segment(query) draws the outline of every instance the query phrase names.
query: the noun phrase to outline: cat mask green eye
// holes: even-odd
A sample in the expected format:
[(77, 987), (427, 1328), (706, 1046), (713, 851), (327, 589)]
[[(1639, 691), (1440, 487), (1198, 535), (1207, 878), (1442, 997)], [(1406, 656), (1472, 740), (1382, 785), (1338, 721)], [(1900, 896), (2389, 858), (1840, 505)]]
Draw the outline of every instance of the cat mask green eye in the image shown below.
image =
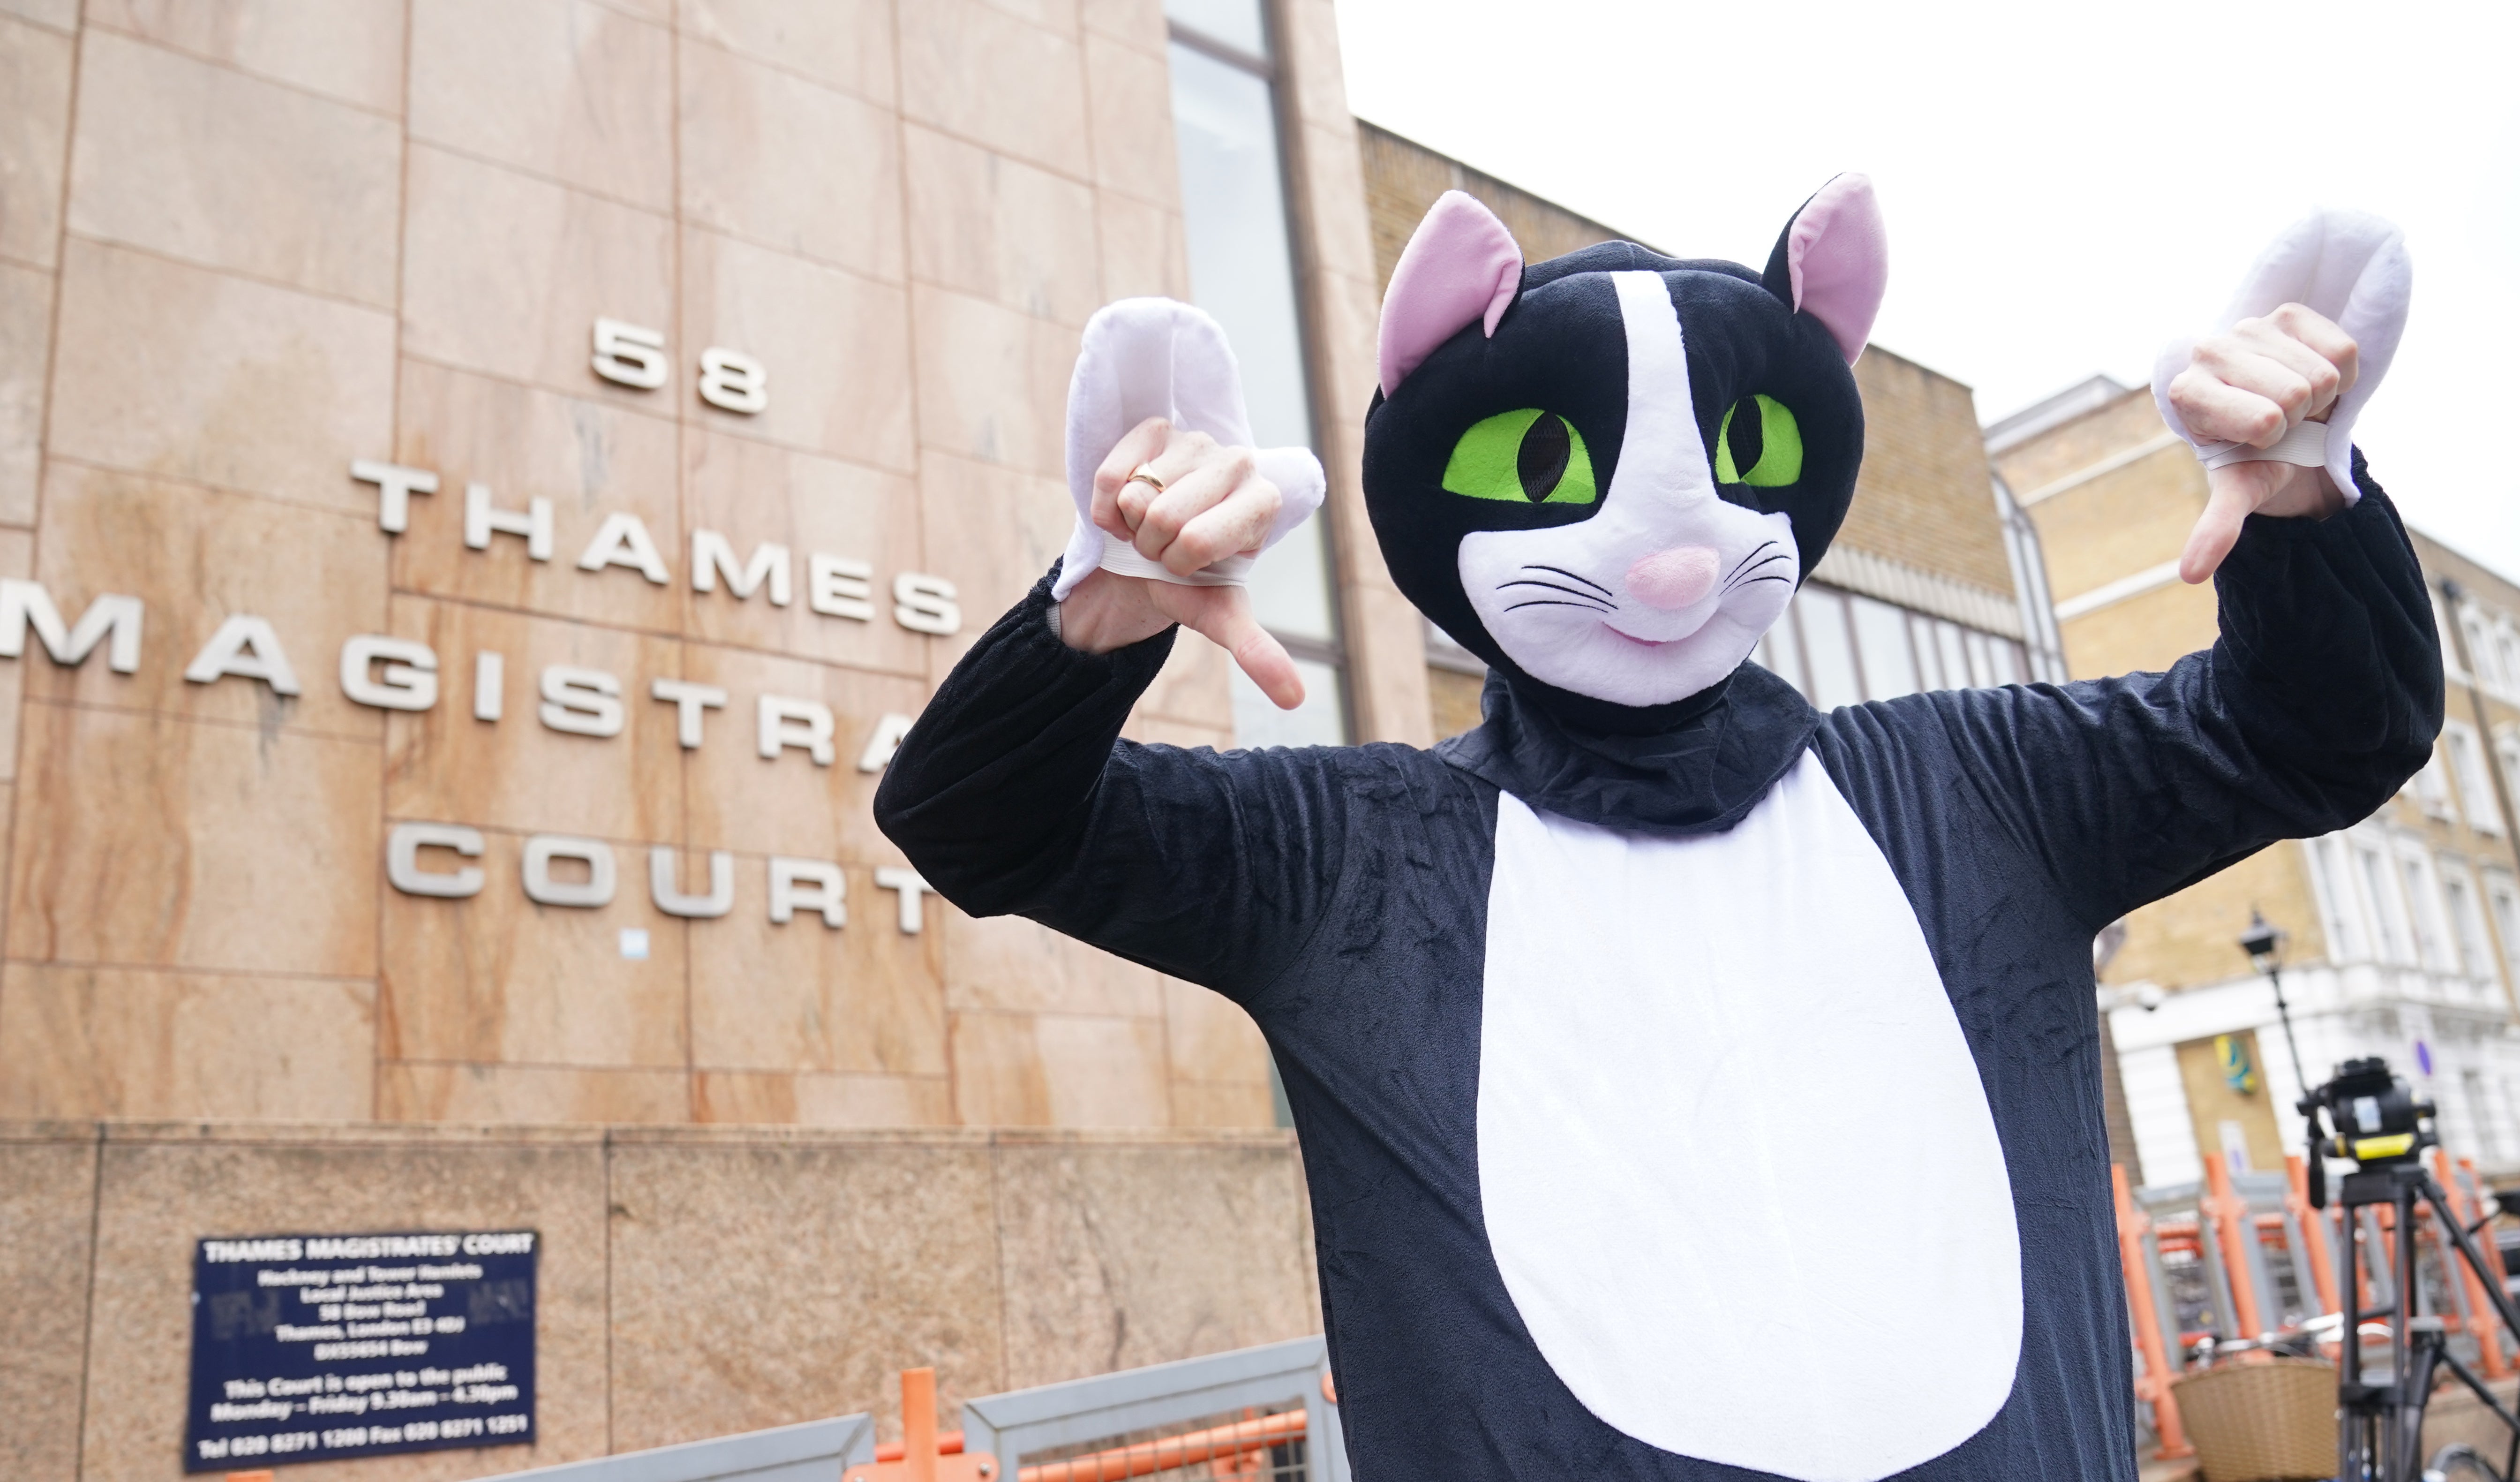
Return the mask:
[(1766, 488), (1796, 484), (1802, 476), (1803, 447), (1798, 425), (1792, 412), (1781, 403), (1763, 394), (1737, 400), (1726, 413), (1716, 440), (1714, 471), (1717, 484), (1743, 484)]
[(1536, 408), (1525, 408), (1487, 417), (1463, 432), (1450, 456), (1442, 480), (1442, 488), (1468, 497), (1539, 504), (1585, 505), (1595, 503), (1598, 496), (1592, 461), (1581, 434), (1563, 417)]

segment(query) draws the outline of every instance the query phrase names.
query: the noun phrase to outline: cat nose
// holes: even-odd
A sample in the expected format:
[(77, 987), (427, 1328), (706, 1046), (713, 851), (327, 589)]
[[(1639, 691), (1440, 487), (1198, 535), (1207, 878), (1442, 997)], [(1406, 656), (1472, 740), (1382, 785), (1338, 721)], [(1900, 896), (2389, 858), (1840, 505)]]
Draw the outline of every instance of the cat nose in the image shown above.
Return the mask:
[(1719, 563), (1718, 551), (1705, 545), (1680, 545), (1644, 556), (1633, 564), (1626, 576), (1626, 586), (1641, 602), (1662, 611), (1688, 607), (1703, 599), (1716, 582)]

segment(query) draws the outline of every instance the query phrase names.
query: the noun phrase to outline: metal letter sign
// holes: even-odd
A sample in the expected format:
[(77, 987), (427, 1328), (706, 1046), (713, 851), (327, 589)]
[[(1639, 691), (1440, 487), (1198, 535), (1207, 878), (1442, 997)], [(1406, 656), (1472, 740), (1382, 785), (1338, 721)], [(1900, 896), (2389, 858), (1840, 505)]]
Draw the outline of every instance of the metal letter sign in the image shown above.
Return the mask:
[(429, 1450), (531, 1443), (534, 1437), (535, 1232), (515, 1230), (210, 1238), (197, 1244), (191, 1395), (184, 1459), (186, 1471), (220, 1471)]

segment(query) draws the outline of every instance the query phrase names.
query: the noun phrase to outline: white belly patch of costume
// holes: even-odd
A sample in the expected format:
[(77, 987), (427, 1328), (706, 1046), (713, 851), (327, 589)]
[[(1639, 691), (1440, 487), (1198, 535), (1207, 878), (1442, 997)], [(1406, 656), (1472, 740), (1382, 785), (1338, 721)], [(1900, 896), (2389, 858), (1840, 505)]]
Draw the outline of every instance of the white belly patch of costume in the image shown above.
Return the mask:
[(1808, 753), (1732, 831), (1666, 841), (1546, 816), (1501, 794), (1489, 907), (1477, 1115), (1479, 1177), (1488, 1237), (1507, 1288), (1541, 1354), (1589, 1411), (1623, 1433), (1665, 1451), (1812, 1482), (1872, 1482), (1945, 1454), (1991, 1421), (2011, 1392), (2021, 1340), (2020, 1251), (2006, 1170), (1980, 1076), (1914, 915), (1887, 861), (1814, 755)]

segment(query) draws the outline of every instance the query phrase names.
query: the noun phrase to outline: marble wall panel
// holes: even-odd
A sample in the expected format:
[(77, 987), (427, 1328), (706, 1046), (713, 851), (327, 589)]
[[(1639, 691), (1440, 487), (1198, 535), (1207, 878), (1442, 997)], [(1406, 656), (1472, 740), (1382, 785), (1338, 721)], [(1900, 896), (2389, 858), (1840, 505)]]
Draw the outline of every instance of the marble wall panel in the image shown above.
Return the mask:
[[(596, 909), (543, 904), (527, 900), (519, 884), (524, 835), (485, 831), (483, 890), (467, 900), (411, 897), (386, 888), (380, 908), (384, 968), (379, 997), (379, 1054), (389, 1061), (490, 1062), (550, 1067), (675, 1069), (686, 1067), (686, 968), (690, 926), (654, 908), (649, 894), (649, 849), (640, 845), (612, 846), (618, 884), (611, 903)], [(621, 938), (623, 930), (647, 932), (645, 958), (626, 955)]]
[(1180, 176), (1176, 158), (1168, 58), (1089, 32), (1083, 46), (1094, 153), (1094, 177), (1101, 186), (1172, 210), (1180, 208)]
[(707, 347), (722, 347), (752, 355), (766, 366), (768, 406), (749, 416), (707, 407), (689, 389), (680, 392), (687, 414), (721, 432), (763, 440), (901, 472), (914, 468), (908, 302), (901, 289), (702, 230), (684, 232), (682, 343), (691, 365)]
[(378, 746), (288, 729), (177, 719), (171, 717), (29, 702), (22, 726), (22, 794), (12, 843), (9, 954), (15, 959), (373, 977), (377, 967), (376, 900), (369, 882), (382, 867)]
[(940, 902), (928, 906), (944, 937), (943, 966), (947, 1004), (956, 1009), (1157, 1017), (1165, 1011), (1158, 975), (1151, 969), (1101, 951), (1020, 916), (971, 917)]
[(364, 1121), (372, 1114), (376, 986), (367, 980), (242, 977), (200, 973), (12, 963), (0, 977), (0, 1061), (12, 1069), (0, 1082), (0, 1118), (222, 1118), (293, 1121)]
[[(393, 602), (391, 632), (427, 643), (440, 658), (441, 696), (433, 710), (391, 715), (385, 733), (385, 806), (392, 816), (515, 830), (560, 832), (627, 841), (671, 841), (679, 833), (683, 800), (682, 754), (676, 736), (677, 706), (652, 699), (652, 681), (679, 675), (679, 642), (599, 625), (518, 615), (464, 604), (398, 595)], [(592, 669), (617, 676), (624, 729), (609, 738), (566, 732), (544, 723), (540, 691), (543, 672), (551, 665)], [(475, 718), (476, 654), (487, 651), (502, 655), (501, 718), (493, 722)], [(751, 717), (731, 726), (733, 708), (712, 716), (707, 744), (722, 751), (749, 745)], [(645, 888), (645, 861), (627, 882)], [(607, 579), (640, 579), (632, 575), (608, 573)]]
[(1191, 300), (1184, 221), (1177, 212), (1112, 192), (1097, 193), (1103, 299), (1107, 301), (1129, 297), (1155, 296)]
[(982, 0), (991, 8), (1016, 18), (1034, 25), (1060, 35), (1073, 35), (1078, 29), (1078, 0)]
[(1269, 1084), (1195, 1082), (1176, 1079), (1171, 1085), (1172, 1125), (1177, 1129), (1231, 1130), (1268, 1129), (1277, 1125), (1276, 1106)]
[(695, 1120), (702, 1123), (789, 1125), (836, 1129), (940, 1128), (957, 1125), (950, 1078), (703, 1070), (694, 1076)]
[(964, 1125), (978, 1127), (1157, 1128), (1167, 1126), (1170, 1115), (1162, 1021), (1155, 1019), (1065, 1015), (956, 1012), (951, 1025), (958, 1109)]
[(98, 1146), (93, 1128), (19, 1128), (0, 1134), (0, 1291), (9, 1298), (10, 1341), (0, 1347), (0, 1413), (13, 1421), (0, 1429), (0, 1465), (26, 1482), (73, 1482), (78, 1475), (78, 1418), (84, 1376), (92, 1229), (91, 1213)]
[[(687, 847), (762, 855), (777, 854), (858, 864), (899, 864), (902, 856), (875, 827), (871, 802), (880, 774), (859, 771), (857, 762), (884, 713), (916, 716), (925, 704), (926, 688), (921, 681), (695, 642), (685, 649), (687, 677), (725, 688), (732, 698), (722, 718), (714, 715), (710, 743), (688, 755)], [(758, 755), (758, 698), (764, 694), (817, 701), (835, 717), (832, 764), (817, 765), (803, 748), (785, 747), (774, 761)]]
[(690, 1076), (680, 1069), (604, 1069), (478, 1063), (419, 1063), (386, 1061), (378, 1067), (378, 1118), (389, 1122), (434, 1122), (540, 1126), (581, 1124), (643, 1125), (678, 1124), (690, 1120)]
[(998, 1151), (998, 1219), (1012, 1237), (1003, 1246), (1009, 1385), (1042, 1384), (1296, 1337), (1319, 1329), (1298, 1222), (1301, 1198), (1284, 1134), (1246, 1138), (1134, 1143), (1119, 1139), (1050, 1139), (1030, 1146), (1021, 1136), (1002, 1137)]
[(68, 204), (70, 230), (387, 309), (394, 304), (402, 133), (394, 120), (97, 28), (83, 45)]
[[(17, 773), (25, 661), (0, 661), (0, 782), (14, 781)], [(33, 560), (33, 534), (29, 532), (0, 529), (0, 577), (23, 579), (31, 575)]]
[(1142, 697), (1135, 713), (1143, 717), (1157, 718), (1230, 732), (1234, 724), (1229, 678), (1234, 663), (1225, 650), (1199, 634), (1184, 628), (1177, 630), (1172, 652), (1156, 678)]
[[(941, 917), (951, 909), (931, 897), (922, 902), (925, 929), (915, 935), (898, 931), (898, 893), (878, 888), (868, 868), (847, 868), (847, 924), (832, 929), (818, 912), (799, 911), (785, 925), (768, 920), (767, 858), (744, 856), (736, 861), (737, 902), (729, 916), (693, 927), (691, 977), (692, 1058), (698, 1066), (715, 1069), (944, 1077), (948, 1072), (944, 1005), (938, 983), (948, 938)], [(791, 1116), (733, 1119), (798, 1121)]]
[(805, 1133), (787, 1145), (733, 1144), (701, 1135), (661, 1133), (647, 1146), (633, 1135), (615, 1142), (612, 1165), (613, 1376), (617, 1394), (645, 1396), (643, 1404), (615, 1407), (613, 1447), (626, 1451), (884, 1406), (897, 1410), (897, 1369), (932, 1364), (947, 1413), (966, 1397), (1002, 1388), (996, 1228), (991, 1221), (990, 1149), (977, 1139), (900, 1138), (856, 1142)]
[[(533, 1446), (425, 1454), (391, 1463), (406, 1482), (438, 1482), (603, 1455), (606, 1448), (606, 1278), (602, 1147), (596, 1140), (454, 1138), (433, 1145), (403, 1134), (384, 1143), (312, 1130), (187, 1137), (185, 1128), (143, 1127), (118, 1134), (104, 1146), (82, 1474), (89, 1482), (176, 1478), (187, 1398), (194, 1240), (202, 1236), (312, 1231), (532, 1227), (541, 1233), (536, 1298), (537, 1443)], [(296, 1482), (347, 1482), (376, 1475), (377, 1460), (309, 1463), (290, 1469)]]
[(892, 7), (881, 0), (820, 0), (808, 6), (787, 0), (679, 0), (678, 23), (683, 32), (889, 107), (895, 95)]
[(15, 16), (63, 32), (70, 31), (77, 23), (79, 13), (79, 0), (0, 0), (0, 14)]
[[(597, 395), (669, 416), (677, 396), (688, 395), (698, 356), (673, 342), (672, 231), (667, 218), (511, 170), (415, 144), (408, 153), (402, 349), (449, 365), (540, 385), (576, 396)], [(593, 325), (602, 316), (666, 333), (673, 378), (659, 390), (642, 391), (605, 381), (591, 370)]]
[(1260, 1087), (1265, 1092), (1270, 1073), (1270, 1051), (1258, 1028), (1242, 1006), (1208, 989), (1167, 976), (1161, 982), (1169, 1062), (1175, 1080)]
[[(766, 588), (739, 599), (719, 573), (713, 592), (694, 591), (688, 579), (677, 582), (687, 606), (684, 630), (695, 637), (912, 675), (923, 675), (933, 638), (903, 627), (892, 620), (889, 583), (899, 573), (931, 569), (921, 558), (921, 507), (915, 484), (899, 475), (696, 428), (685, 440), (687, 528), (676, 565), (689, 564), (693, 547), (690, 532), (708, 529), (726, 536), (739, 562), (748, 564), (759, 543), (785, 544), (790, 554), (791, 599), (786, 607), (774, 605)], [(809, 601), (810, 561), (815, 552), (865, 562), (874, 568), (875, 618), (865, 621), (814, 612)], [(966, 629), (979, 619), (967, 611)]]
[(1065, 401), (1081, 339), (1076, 329), (1033, 317), (968, 295), (915, 285), (911, 298), (917, 340), (919, 425), (922, 445), (1063, 481)]
[(401, 112), (405, 9), (400, 0), (346, 5), (335, 0), (92, 0), (85, 12), (89, 25), (123, 31), (173, 49), (383, 113)]
[(1162, 0), (1080, 0), (1080, 21), (1085, 29), (1125, 42), (1149, 53), (1162, 54), (1168, 39)]
[[(594, 395), (573, 395), (407, 359), (401, 381), (401, 413), (395, 461), (438, 474), (438, 491), (410, 501), (409, 530), (390, 543), (396, 589), (666, 633), (679, 628), (688, 574), (675, 469), (679, 435), (672, 421)], [(552, 501), (554, 537), (552, 560), (532, 561), (522, 536), (494, 532), (486, 551), (465, 545), (467, 484), (486, 484), (497, 509), (522, 514), (536, 497)], [(660, 586), (623, 567), (588, 574), (575, 564), (611, 514), (634, 514), (646, 529), (675, 580)]]
[(900, 13), (904, 116), (1082, 180), (1091, 176), (1091, 155), (1079, 47), (1075, 39), (973, 0), (926, 0)]
[(1096, 192), (1081, 183), (931, 130), (911, 125), (903, 130), (908, 190), (910, 254), (918, 277), (1037, 317), (1081, 325), (1104, 301), (1097, 251)]
[(0, 257), (48, 268), (56, 263), (70, 113), (73, 44), (68, 35), (0, 18), (0, 98), (9, 99), (9, 107), (0, 113)]
[(672, 57), (670, 32), (588, 0), (412, 0), (410, 127), (412, 136), (620, 201), (659, 210), (673, 208)]
[[(338, 682), (338, 656), (348, 637), (385, 629), (385, 539), (371, 518), (57, 462), (45, 486), (45, 519), (35, 574), (68, 625), (102, 592), (139, 594), (147, 604), (140, 666), (134, 674), (112, 672), (101, 648), (75, 669), (58, 666), (34, 643), (19, 666), (31, 695), (79, 704), (149, 710), (255, 726), (300, 728), (373, 740), (382, 733), (382, 712), (349, 701)], [(257, 616), (268, 621), (302, 692), (283, 697), (262, 679), (234, 675), (197, 684), (183, 672), (228, 618)]]
[(35, 518), (43, 417), (45, 380), (49, 355), (54, 280), (50, 273), (0, 261), (0, 525), (30, 526)]
[(976, 638), (1027, 593), (1062, 554), (1075, 526), (1075, 508), (1063, 477), (1046, 477), (930, 450), (923, 456), (920, 486), (928, 570), (955, 581), (966, 620), (961, 634), (936, 640), (929, 654), (931, 680), (939, 680)]
[(687, 219), (758, 244), (892, 281), (903, 276), (902, 179), (898, 120), (888, 108), (713, 46), (684, 39), (679, 67), (682, 207)]
[(51, 455), (374, 515), (374, 490), (346, 479), (346, 458), (391, 443), (394, 321), (388, 314), (72, 237), (62, 269), (48, 444)]

